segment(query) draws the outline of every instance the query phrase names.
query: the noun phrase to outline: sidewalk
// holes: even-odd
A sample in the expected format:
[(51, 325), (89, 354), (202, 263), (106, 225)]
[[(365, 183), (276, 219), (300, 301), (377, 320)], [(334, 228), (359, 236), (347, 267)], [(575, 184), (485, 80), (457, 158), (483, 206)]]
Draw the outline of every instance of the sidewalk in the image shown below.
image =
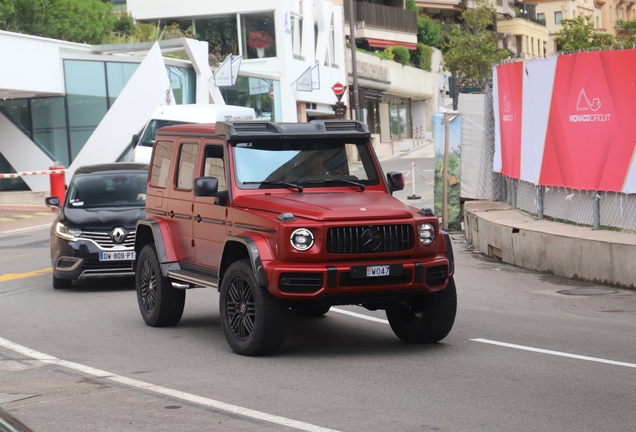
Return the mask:
[(0, 236), (47, 226), (50, 226), (56, 217), (58, 213), (50, 210), (44, 211), (36, 211), (29, 209), (14, 209), (10, 210), (4, 209), (0, 209)]
[(636, 234), (607, 231), (595, 231), (589, 228), (536, 219), (512, 209), (506, 203), (488, 202), (465, 202), (464, 207), (464, 226), (467, 240), (480, 252), (501, 259), (503, 262), (533, 270), (575, 279), (633, 289), (636, 289), (636, 266), (633, 261), (636, 256)]

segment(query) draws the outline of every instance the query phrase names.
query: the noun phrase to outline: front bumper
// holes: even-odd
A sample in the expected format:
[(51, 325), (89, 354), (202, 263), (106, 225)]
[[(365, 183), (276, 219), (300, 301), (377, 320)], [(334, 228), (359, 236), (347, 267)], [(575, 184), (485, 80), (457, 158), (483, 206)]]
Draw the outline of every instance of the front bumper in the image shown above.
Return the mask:
[[(268, 262), (262, 263), (269, 284), (268, 290), (276, 298), (294, 301), (312, 301), (329, 297), (332, 304), (355, 304), (364, 303), (366, 299), (392, 297), (392, 293), (399, 293), (400, 297), (412, 295), (423, 295), (443, 290), (448, 283), (450, 272), (449, 260), (443, 255), (421, 259), (415, 258), (411, 260), (392, 260), (325, 263), (319, 264)], [(388, 276), (366, 276), (366, 267), (378, 265), (388, 265), (391, 271)]]
[(134, 247), (121, 247), (105, 249), (98, 247), (94, 242), (81, 240), (70, 241), (58, 238), (58, 247), (55, 256), (52, 256), (52, 261), (53, 275), (59, 279), (68, 279), (73, 280), (93, 278), (124, 276), (134, 276), (133, 260), (100, 261), (99, 256), (99, 252), (134, 252)]

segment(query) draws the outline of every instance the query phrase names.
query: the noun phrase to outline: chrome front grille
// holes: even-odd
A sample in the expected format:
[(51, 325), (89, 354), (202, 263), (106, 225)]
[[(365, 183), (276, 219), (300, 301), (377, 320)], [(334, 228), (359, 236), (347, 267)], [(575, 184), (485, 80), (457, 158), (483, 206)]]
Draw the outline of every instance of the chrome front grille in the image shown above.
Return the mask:
[(349, 254), (382, 253), (411, 250), (414, 246), (414, 237), (412, 225), (406, 224), (398, 225), (378, 225), (343, 227), (337, 227), (329, 228), (327, 235), (327, 252), (334, 254)]
[(83, 232), (79, 238), (81, 239), (93, 241), (96, 244), (103, 249), (121, 249), (123, 248), (128, 249), (134, 247), (135, 239), (135, 231), (130, 231), (126, 236), (122, 243), (115, 243), (111, 237), (110, 231), (108, 232)]

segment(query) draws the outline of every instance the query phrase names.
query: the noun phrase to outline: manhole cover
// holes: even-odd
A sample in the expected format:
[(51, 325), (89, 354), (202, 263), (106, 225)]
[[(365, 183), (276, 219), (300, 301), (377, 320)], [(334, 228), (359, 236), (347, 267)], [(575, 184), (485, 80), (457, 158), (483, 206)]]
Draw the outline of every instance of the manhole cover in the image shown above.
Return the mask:
[(615, 294), (615, 293), (619, 292), (613, 289), (603, 288), (577, 288), (573, 289), (558, 291), (558, 293), (568, 295), (588, 296), (597, 295)]

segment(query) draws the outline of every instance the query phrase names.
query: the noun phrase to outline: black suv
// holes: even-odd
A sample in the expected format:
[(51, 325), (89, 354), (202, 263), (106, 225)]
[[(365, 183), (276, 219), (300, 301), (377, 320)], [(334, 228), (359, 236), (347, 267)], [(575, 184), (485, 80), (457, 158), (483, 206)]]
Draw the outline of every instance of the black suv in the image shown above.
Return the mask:
[(80, 167), (74, 174), (69, 185), (66, 201), (62, 204), (58, 197), (48, 197), (45, 201), (47, 205), (60, 208), (60, 213), (52, 225), (50, 235), (51, 258), (53, 271), (53, 279), (52, 283), (54, 288), (70, 288), (73, 280), (109, 276), (134, 276), (132, 264), (135, 257), (134, 246), (135, 240), (136, 222), (145, 216), (145, 208), (148, 168), (148, 164), (128, 163), (113, 163)]

